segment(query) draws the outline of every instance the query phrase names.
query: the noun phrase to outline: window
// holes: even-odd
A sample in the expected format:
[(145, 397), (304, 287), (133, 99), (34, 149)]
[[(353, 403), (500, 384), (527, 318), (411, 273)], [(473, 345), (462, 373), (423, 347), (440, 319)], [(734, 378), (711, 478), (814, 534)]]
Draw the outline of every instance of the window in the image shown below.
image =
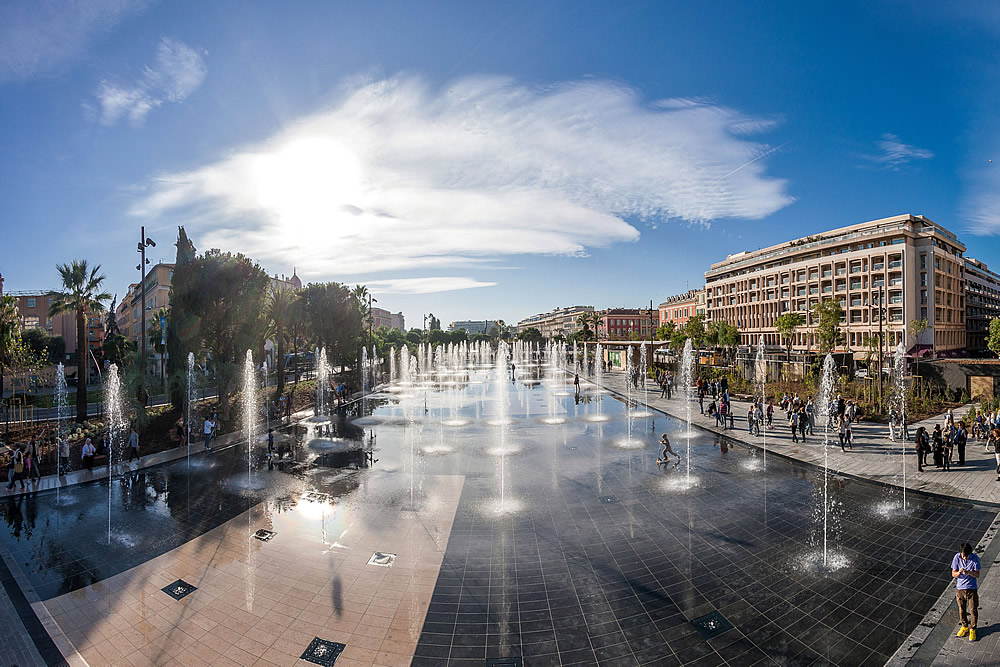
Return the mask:
[(29, 329), (38, 327), (40, 323), (39, 316), (26, 316), (24, 319), (24, 328)]
[(36, 299), (34, 298), (28, 298), (27, 301), (27, 308), (35, 308), (36, 306)]
[(921, 273), (921, 286), (927, 286), (927, 274), (925, 273)]
[(927, 260), (926, 254), (921, 254), (920, 257), (920, 268), (922, 269), (926, 269), (927, 265), (926, 258)]
[(927, 303), (928, 293), (926, 289), (924, 289), (920, 291), (921, 304), (925, 304)]
[(921, 311), (921, 319), (927, 319), (927, 309), (926, 307), (922, 307), (920, 313)]

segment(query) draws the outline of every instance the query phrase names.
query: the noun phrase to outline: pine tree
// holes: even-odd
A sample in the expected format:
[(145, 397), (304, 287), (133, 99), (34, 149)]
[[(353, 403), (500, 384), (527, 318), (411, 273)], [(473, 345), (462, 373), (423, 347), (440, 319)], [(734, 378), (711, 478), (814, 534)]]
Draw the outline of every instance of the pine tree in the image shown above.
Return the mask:
[(177, 251), (170, 292), (170, 323), (167, 333), (167, 373), (171, 383), (170, 389), (172, 402), (175, 408), (183, 409), (186, 399), (186, 387), (187, 357), (189, 352), (197, 352), (199, 347), (199, 318), (195, 315), (193, 306), (194, 290), (194, 264), (196, 256), (196, 248), (189, 239), (183, 226), (179, 226), (176, 245)]

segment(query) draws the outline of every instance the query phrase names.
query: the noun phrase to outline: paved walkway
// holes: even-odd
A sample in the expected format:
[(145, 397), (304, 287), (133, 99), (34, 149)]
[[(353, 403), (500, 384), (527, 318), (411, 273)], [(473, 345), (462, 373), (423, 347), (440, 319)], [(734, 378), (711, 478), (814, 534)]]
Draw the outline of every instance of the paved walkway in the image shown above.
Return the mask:
[[(950, 472), (940, 471), (931, 465), (921, 473), (917, 471), (912, 439), (906, 443), (889, 441), (887, 425), (862, 422), (853, 426), (854, 449), (842, 454), (836, 433), (831, 433), (827, 454), (828, 466), (839, 473), (866, 478), (883, 483), (947, 497), (966, 499), (1000, 506), (1000, 482), (996, 481), (996, 464), (993, 454), (985, 453), (984, 441), (970, 441), (966, 449), (966, 462), (964, 466), (954, 465)], [(733, 400), (735, 429), (716, 428), (714, 419), (700, 414), (697, 401), (692, 402), (692, 423), (702, 428), (723, 434), (755, 447), (766, 446), (767, 451), (820, 466), (824, 464), (823, 432), (817, 426), (814, 436), (809, 436), (804, 444), (793, 442), (784, 412), (775, 408), (773, 427), (760, 436), (751, 436), (747, 430), (748, 401)], [(648, 381), (646, 389), (633, 390), (633, 398), (678, 418), (685, 419), (685, 399), (675, 391), (672, 399), (659, 398), (661, 391)], [(611, 372), (604, 376), (605, 387), (625, 395), (624, 374)], [(930, 432), (934, 425), (944, 423), (944, 414), (909, 426), (911, 439), (918, 426), (925, 426)], [(955, 411), (956, 419), (969, 411), (969, 405)], [(706, 413), (711, 400), (707, 397), (704, 404)], [(904, 450), (906, 468), (904, 482), (903, 459)]]
[[(1000, 505), (1000, 482), (996, 481), (994, 456), (985, 452), (983, 441), (971, 441), (967, 447), (965, 466), (954, 466), (950, 472), (939, 471), (932, 465), (922, 473), (917, 472), (912, 440), (905, 443), (906, 473), (904, 481), (902, 454), (904, 443), (890, 441), (885, 424), (861, 423), (854, 426), (854, 449), (841, 452), (837, 435), (831, 434), (827, 455), (829, 468), (839, 473), (946, 497)], [(1000, 665), (1000, 589), (988, 575), (991, 566), (1000, 562), (999, 519), (975, 549), (984, 563), (980, 583), (979, 633), (977, 642), (956, 638), (958, 614), (954, 598), (954, 586), (950, 585), (919, 626), (891, 660), (889, 665), (931, 665), (938, 667), (957, 665)], [(823, 436), (819, 430), (804, 443), (794, 443), (783, 412), (776, 408), (773, 427), (762, 436), (750, 436), (747, 427), (748, 401), (733, 400), (735, 429), (716, 428), (714, 419), (700, 413), (697, 402), (692, 403), (692, 424), (756, 447), (766, 446), (769, 452), (817, 465), (824, 465)], [(632, 392), (633, 399), (681, 419), (686, 419), (686, 401), (677, 393), (670, 399), (660, 398), (660, 390), (651, 382)], [(612, 372), (604, 375), (604, 387), (625, 396), (624, 374)], [(944, 424), (944, 414), (910, 426), (911, 437), (919, 425), (931, 430), (935, 424)], [(950, 554), (944, 554), (942, 570), (945, 575)], [(956, 418), (967, 413), (969, 405), (955, 411)], [(712, 399), (706, 399), (706, 410)]]

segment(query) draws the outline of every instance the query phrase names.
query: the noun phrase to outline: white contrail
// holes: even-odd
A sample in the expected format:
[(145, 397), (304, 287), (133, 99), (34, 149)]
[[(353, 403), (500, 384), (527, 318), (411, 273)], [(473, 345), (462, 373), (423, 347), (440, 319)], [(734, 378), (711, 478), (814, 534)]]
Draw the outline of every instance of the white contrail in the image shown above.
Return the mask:
[(760, 159), (782, 148), (790, 142), (786, 142), (759, 155), (728, 173), (714, 182), (713, 185), (724, 180), (730, 176)]

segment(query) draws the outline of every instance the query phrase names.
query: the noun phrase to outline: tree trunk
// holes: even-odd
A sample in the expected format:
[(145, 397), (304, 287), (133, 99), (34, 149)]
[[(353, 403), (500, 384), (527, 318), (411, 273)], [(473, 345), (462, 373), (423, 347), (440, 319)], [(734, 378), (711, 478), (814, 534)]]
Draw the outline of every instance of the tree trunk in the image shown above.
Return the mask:
[(77, 314), (77, 386), (76, 409), (77, 413), (76, 420), (78, 424), (86, 421), (88, 404), (87, 397), (88, 353), (86, 334), (86, 319), (83, 311), (79, 310)]

